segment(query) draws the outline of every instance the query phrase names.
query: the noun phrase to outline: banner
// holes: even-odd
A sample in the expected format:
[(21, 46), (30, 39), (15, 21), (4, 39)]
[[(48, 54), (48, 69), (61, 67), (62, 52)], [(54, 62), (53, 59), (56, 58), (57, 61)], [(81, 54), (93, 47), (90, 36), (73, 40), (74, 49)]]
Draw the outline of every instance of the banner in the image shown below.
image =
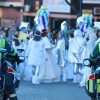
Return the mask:
[[(51, 12), (66, 13), (70, 13), (70, 6), (64, 1), (66, 0), (43, 0), (43, 6), (49, 7), (48, 8), (50, 11)], [(71, 0), (67, 0), (70, 2), (71, 2)]]

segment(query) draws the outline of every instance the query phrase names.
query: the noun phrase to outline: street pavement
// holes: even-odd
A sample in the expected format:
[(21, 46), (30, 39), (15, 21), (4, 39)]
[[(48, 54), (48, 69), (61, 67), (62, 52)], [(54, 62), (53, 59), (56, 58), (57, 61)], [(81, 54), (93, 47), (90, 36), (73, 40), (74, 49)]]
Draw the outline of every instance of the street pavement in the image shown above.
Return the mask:
[(77, 85), (73, 83), (71, 83), (73, 82), (69, 80), (65, 83), (57, 83), (43, 84), (35, 85), (30, 82), (24, 81), (21, 82), (20, 85), (19, 89), (17, 90), (18, 100), (90, 100), (90, 99), (87, 95), (85, 91), (85, 88), (81, 87), (80, 87)]

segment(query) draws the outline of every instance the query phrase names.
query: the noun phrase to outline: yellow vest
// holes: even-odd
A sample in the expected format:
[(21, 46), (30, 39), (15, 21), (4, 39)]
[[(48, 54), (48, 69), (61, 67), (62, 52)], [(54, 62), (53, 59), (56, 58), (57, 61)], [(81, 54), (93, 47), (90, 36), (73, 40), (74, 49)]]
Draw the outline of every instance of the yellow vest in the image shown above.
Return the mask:
[[(5, 39), (1, 38), (0, 39), (0, 48), (5, 48)], [(2, 55), (1, 54), (0, 52), (0, 59)]]
[(95, 93), (95, 88), (96, 84), (98, 84), (98, 88), (97, 89), (99, 94), (100, 92), (100, 79), (92, 79), (94, 80), (90, 79), (92, 80), (88, 80), (88, 82), (86, 86), (86, 90), (87, 88), (88, 92), (93, 93)]

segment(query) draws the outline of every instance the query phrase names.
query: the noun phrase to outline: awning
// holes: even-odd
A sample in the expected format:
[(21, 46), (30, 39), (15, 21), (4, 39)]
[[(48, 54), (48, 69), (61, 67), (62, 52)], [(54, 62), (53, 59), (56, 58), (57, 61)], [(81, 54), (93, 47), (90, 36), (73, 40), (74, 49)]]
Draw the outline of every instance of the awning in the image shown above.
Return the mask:
[[(76, 19), (78, 17), (75, 15), (63, 14), (50, 14), (51, 18), (65, 18), (72, 19)], [(23, 16), (35, 16), (37, 14), (33, 13), (29, 13), (25, 12), (24, 11)]]

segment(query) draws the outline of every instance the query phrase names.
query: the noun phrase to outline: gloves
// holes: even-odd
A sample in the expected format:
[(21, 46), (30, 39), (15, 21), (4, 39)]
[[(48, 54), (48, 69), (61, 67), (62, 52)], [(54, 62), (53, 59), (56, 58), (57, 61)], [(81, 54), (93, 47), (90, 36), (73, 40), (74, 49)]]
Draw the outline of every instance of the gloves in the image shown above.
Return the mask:
[(7, 61), (9, 61), (13, 64), (15, 63), (13, 62), (18, 62), (19, 61), (19, 57), (17, 53), (13, 56), (11, 55), (7, 55)]
[(19, 57), (17, 53), (16, 54), (14, 57), (16, 60), (17, 62), (19, 59)]
[(20, 80), (16, 80), (15, 84), (15, 88), (18, 88), (19, 86)]

